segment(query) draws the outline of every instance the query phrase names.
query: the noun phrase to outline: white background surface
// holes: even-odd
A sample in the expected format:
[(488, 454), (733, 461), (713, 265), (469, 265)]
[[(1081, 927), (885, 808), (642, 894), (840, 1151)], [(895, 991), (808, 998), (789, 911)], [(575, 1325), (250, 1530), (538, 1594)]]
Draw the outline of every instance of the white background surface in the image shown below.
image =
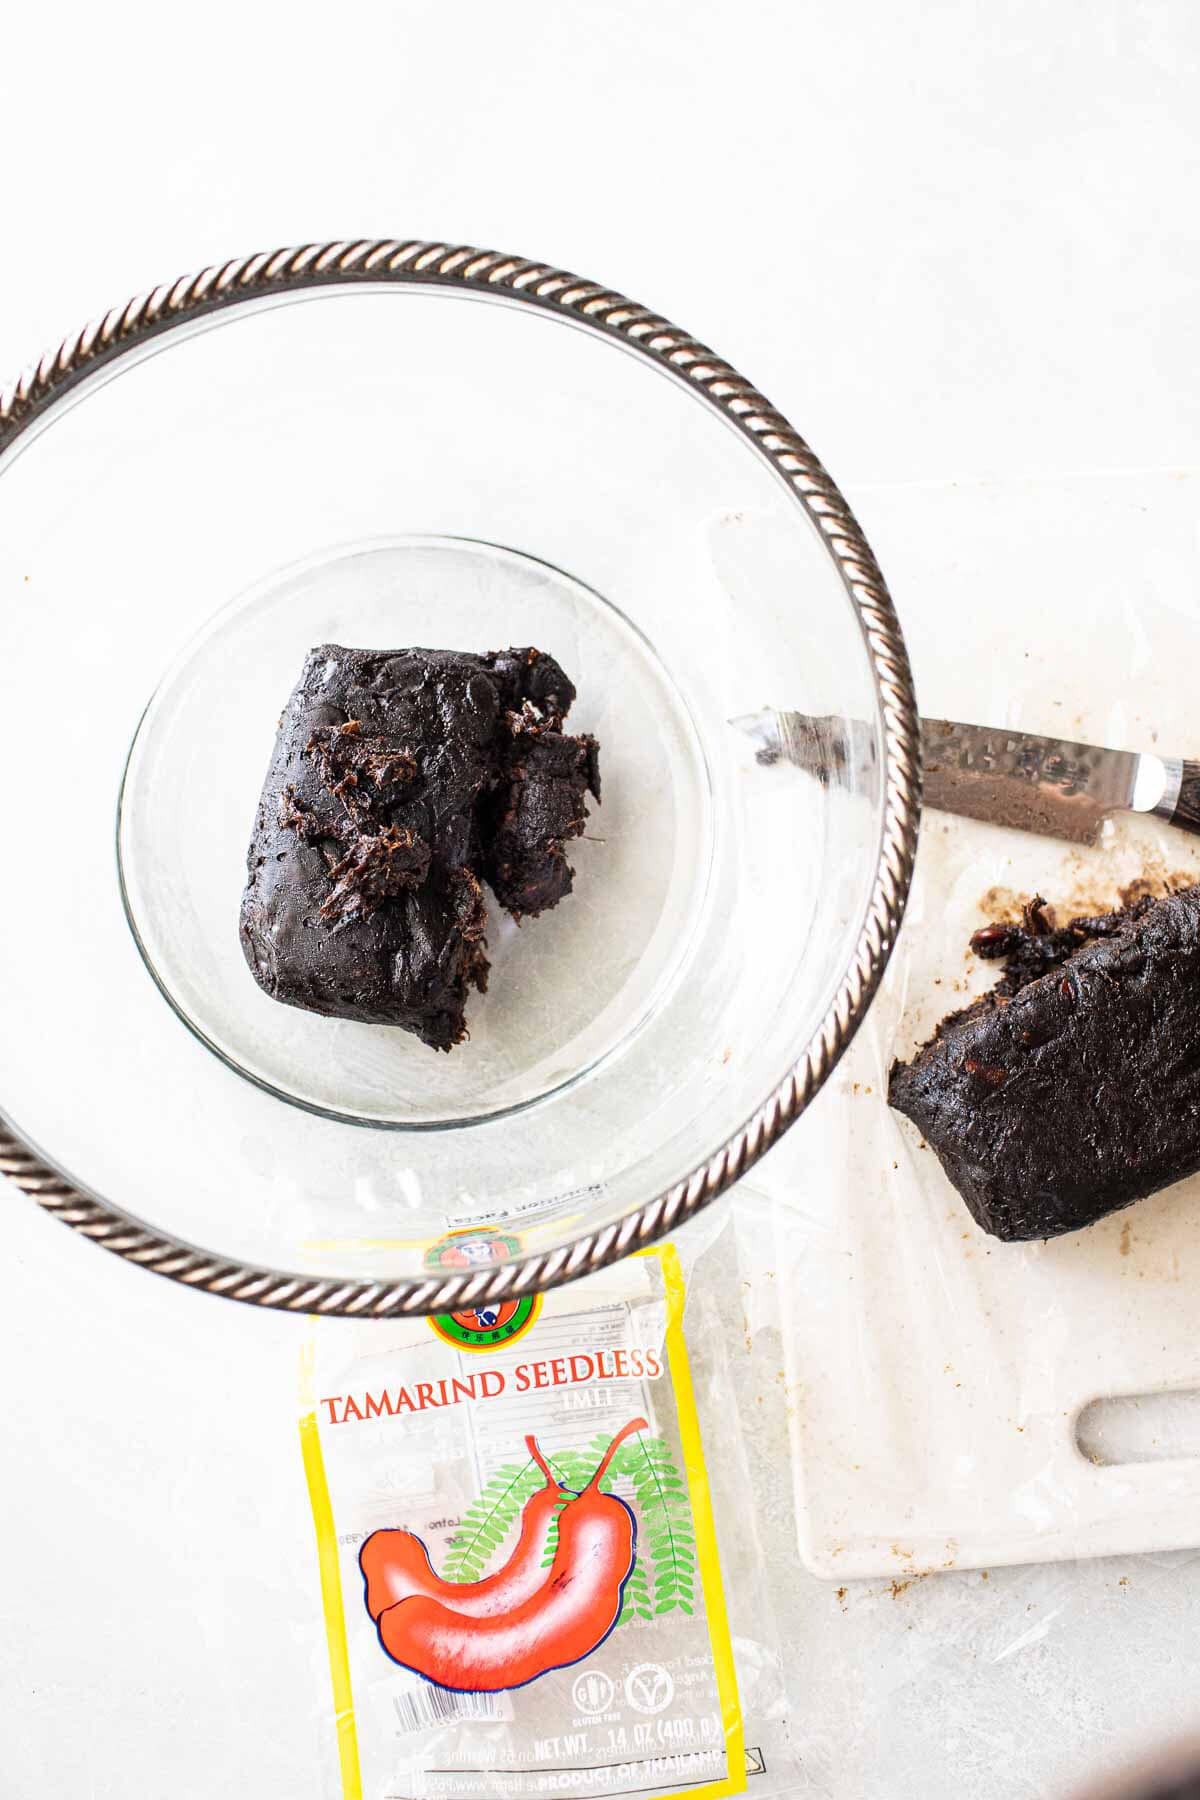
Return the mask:
[[(1200, 462), (1200, 248), (1195, 227), (1200, 153), (1200, 13), (1185, 0), (1015, 4), (609, 4), (361, 4), (350, 9), (212, 6), (200, 14), (134, 3), (103, 14), (18, 4), (0, 25), (4, 77), (0, 369), (7, 373), (95, 313), (162, 278), (246, 250), (332, 235), (432, 235), (535, 254), (623, 288), (709, 340), (764, 389), (822, 453), (871, 533), (876, 494), (908, 484), (1195, 468)], [(306, 1647), (317, 1596), (290, 1398), (300, 1325), (178, 1291), (95, 1251), (13, 1193), (5, 1195), (5, 1477), (0, 1494), (0, 1795), (195, 1800), (229, 1791), (265, 1800), (316, 1800), (314, 1684)], [(1187, 1722), (1199, 1607), (1189, 1610), (1186, 1558), (1128, 1575), (1158, 1597), (1133, 1616), (1111, 1565), (1052, 1572), (1030, 1602), (1020, 1574), (929, 1580), (909, 1594), (852, 1589), (843, 1603), (796, 1574), (780, 1533), (780, 1582), (803, 1683), (794, 1723), (812, 1795), (1052, 1795), (1091, 1761), (1106, 1763), (1143, 1733)], [(939, 580), (936, 556), (910, 556), (891, 503), (881, 553), (902, 614), (911, 582)], [(942, 571), (946, 625), (970, 644), (970, 560), (957, 553)], [(1092, 1623), (1076, 1662), (1055, 1662), (1061, 1631), (1087, 1595)], [(788, 1183), (787, 1145), (765, 1165), (766, 1184)], [(1046, 609), (1085, 606), (1087, 595), (1057, 591)], [(1027, 1643), (1011, 1620), (1037, 1604)]]

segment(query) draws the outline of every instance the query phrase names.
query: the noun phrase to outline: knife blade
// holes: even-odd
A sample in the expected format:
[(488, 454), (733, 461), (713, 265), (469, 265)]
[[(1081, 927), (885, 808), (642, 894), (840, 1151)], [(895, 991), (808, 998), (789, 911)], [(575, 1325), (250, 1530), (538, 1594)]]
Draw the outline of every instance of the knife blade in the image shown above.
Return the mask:
[[(1185, 830), (1200, 832), (1200, 762), (1148, 753), (1118, 751), (1056, 737), (938, 719), (921, 720), (925, 805), (942, 811), (1079, 843), (1095, 844), (1105, 820), (1121, 810), (1158, 816)], [(760, 763), (787, 761), (826, 781), (859, 786), (879, 767), (876, 729), (864, 722), (768, 709), (731, 721), (755, 742)]]

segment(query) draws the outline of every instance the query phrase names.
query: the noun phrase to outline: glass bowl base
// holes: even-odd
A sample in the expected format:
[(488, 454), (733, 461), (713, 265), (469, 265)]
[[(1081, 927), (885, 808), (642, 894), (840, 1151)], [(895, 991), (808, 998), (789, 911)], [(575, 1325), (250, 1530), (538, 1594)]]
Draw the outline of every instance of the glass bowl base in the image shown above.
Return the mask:
[[(699, 734), (681, 692), (650, 642), (614, 605), (565, 572), (518, 551), (469, 539), (411, 535), (332, 549), (268, 576), (220, 612), (175, 662), (150, 701), (132, 743), (121, 792), (117, 854), (126, 915), (148, 969), (176, 1013), (228, 1066), (284, 1101), (351, 1123), (393, 1129), (424, 1129), (494, 1120), (581, 1081), (628, 1046), (686, 977), (705, 907), (714, 848), (712, 784)], [(592, 805), (586, 835), (568, 845), (575, 889), (555, 910), (519, 926), (489, 899), (489, 988), (468, 1001), (469, 1038), (447, 1055), (434, 1052), (400, 1028), (319, 1017), (276, 1002), (256, 987), (238, 938), (238, 912), (253, 812), (281, 711), (309, 648), (325, 641), (381, 650), (414, 646), (483, 651), (530, 643), (556, 656), (580, 690), (567, 729), (592, 732), (600, 742), (604, 805)]]

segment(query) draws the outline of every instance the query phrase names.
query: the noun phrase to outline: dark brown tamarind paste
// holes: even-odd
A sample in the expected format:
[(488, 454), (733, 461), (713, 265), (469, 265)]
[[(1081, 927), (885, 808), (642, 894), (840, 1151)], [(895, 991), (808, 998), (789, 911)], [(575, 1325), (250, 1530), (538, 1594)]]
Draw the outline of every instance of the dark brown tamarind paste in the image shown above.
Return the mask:
[(980, 1226), (1001, 1239), (1045, 1238), (1075, 1230), (1200, 1169), (1200, 886), (1158, 898), (1143, 898), (1120, 913), (1077, 918), (1054, 930), (1039, 898), (1030, 903), (1020, 924), (988, 925), (971, 940), (977, 954), (1003, 961), (1006, 971), (995, 988), (964, 1010), (947, 1018), (911, 1061), (892, 1065), (889, 1102), (917, 1125)]
[(312, 648), (282, 717), (250, 841), (240, 927), (243, 950), (256, 982), (274, 999), (315, 1013), (402, 1027), (435, 1049), (449, 1050), (466, 1036), (465, 1003), (469, 990), (487, 987), (485, 882), (513, 918), (532, 917), (558, 904), (574, 885), (564, 846), (585, 828), (587, 792), (600, 799), (598, 747), (592, 736), (570, 736), (562, 728), (577, 691), (555, 659), (529, 647), (479, 654), (427, 649), (363, 650), (329, 644)]

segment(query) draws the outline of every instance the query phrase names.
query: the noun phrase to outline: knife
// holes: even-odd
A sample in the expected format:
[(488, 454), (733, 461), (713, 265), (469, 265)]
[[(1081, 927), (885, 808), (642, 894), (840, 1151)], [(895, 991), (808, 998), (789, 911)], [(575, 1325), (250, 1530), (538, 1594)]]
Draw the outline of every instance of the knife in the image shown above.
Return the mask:
[[(934, 719), (921, 720), (925, 805), (946, 812), (1079, 843), (1095, 844), (1106, 818), (1123, 811), (1156, 816), (1183, 830), (1200, 834), (1200, 761), (1116, 750), (1023, 732)], [(730, 722), (756, 742), (759, 763), (790, 762), (825, 782), (850, 775), (856, 783), (878, 767), (876, 730), (863, 722), (766, 709)]]

